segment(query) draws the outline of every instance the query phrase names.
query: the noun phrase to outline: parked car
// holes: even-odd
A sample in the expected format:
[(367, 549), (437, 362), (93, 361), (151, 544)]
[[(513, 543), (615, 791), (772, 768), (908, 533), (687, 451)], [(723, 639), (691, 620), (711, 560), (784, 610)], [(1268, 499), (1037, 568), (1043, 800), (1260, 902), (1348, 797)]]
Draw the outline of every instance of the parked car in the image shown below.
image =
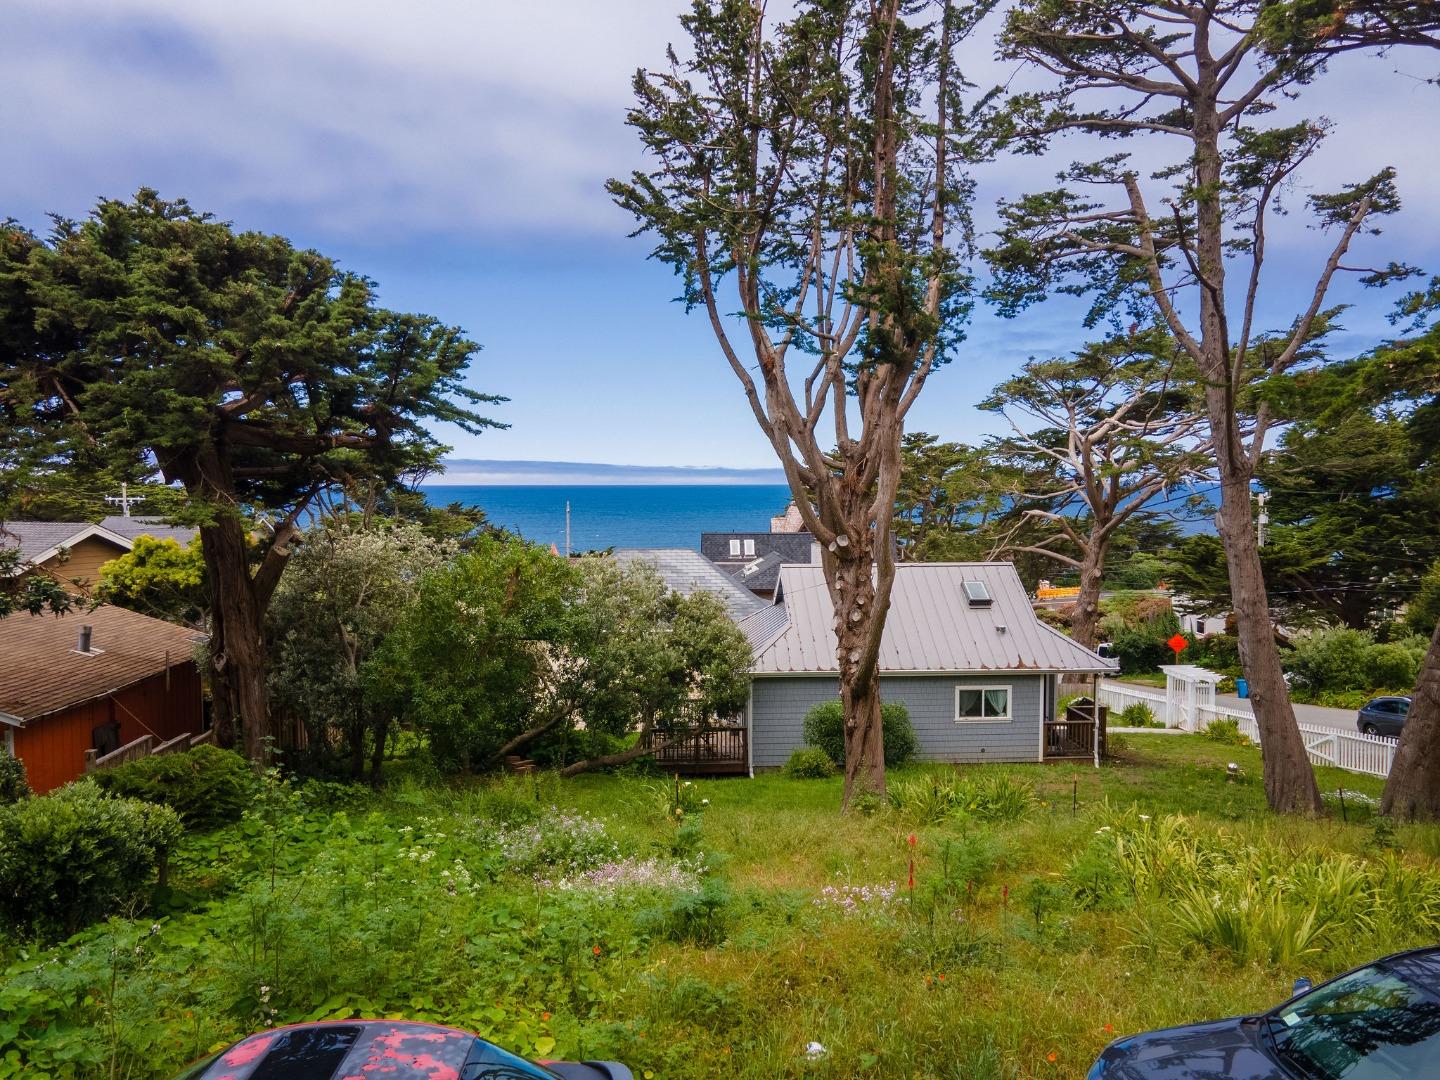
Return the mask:
[(1376, 698), (1364, 705), (1359, 711), (1357, 717), (1357, 728), (1365, 734), (1399, 737), (1413, 700), (1406, 696)]
[(296, 1025), (257, 1033), (190, 1067), (174, 1080), (338, 1080), (343, 1077), (383, 1077), (387, 1080), (434, 1080), (439, 1077), (473, 1080), (634, 1080), (629, 1068), (614, 1062), (531, 1062), (518, 1057), (466, 1031), (418, 1022), (347, 1020)]
[(1154, 1031), (1117, 1040), (1104, 1049), (1086, 1080), (1282, 1080), (1396, 1080), (1440, 1075), (1440, 950), (1439, 946), (1402, 952), (1349, 972), (1312, 989), (1303, 979), (1296, 982), (1296, 995), (1267, 1013)]

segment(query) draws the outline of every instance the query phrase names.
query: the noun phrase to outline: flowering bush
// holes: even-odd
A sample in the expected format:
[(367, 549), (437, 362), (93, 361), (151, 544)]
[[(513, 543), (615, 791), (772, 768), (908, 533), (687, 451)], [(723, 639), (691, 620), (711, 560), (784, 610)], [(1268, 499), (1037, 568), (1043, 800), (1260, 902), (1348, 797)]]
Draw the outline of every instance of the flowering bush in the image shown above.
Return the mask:
[(641, 858), (628, 856), (610, 860), (575, 875), (554, 880), (539, 878), (536, 883), (543, 887), (564, 890), (578, 890), (599, 893), (613, 893), (622, 891), (695, 889), (705, 868), (701, 858), (668, 860), (653, 857)]
[(848, 884), (824, 886), (812, 903), (819, 907), (837, 910), (846, 915), (872, 915), (885, 913), (904, 901), (897, 881), (882, 884), (870, 885), (854, 885)]
[(606, 834), (603, 822), (583, 814), (569, 813), (553, 807), (535, 821), (500, 826), (488, 837), (507, 867), (517, 872), (534, 874), (542, 870), (558, 871), (561, 877), (577, 875), (620, 857), (619, 847)]

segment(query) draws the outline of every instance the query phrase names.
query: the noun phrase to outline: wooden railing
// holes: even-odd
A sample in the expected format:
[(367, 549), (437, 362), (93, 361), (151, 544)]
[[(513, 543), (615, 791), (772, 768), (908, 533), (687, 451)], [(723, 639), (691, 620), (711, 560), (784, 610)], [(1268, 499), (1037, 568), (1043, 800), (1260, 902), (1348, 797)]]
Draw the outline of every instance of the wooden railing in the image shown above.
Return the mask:
[(748, 772), (748, 728), (721, 726), (680, 733), (649, 731), (642, 739), (642, 745), (649, 749), (656, 764), (667, 771), (696, 774), (724, 774)]
[(84, 772), (88, 773), (101, 769), (111, 768), (148, 757), (183, 752), (199, 745), (215, 743), (213, 729), (192, 737), (188, 732), (164, 742), (159, 742), (156, 736), (147, 734), (103, 756), (93, 749), (84, 751)]
[(1092, 720), (1065, 719), (1046, 722), (1044, 726), (1044, 754), (1045, 758), (1094, 758), (1097, 723)]

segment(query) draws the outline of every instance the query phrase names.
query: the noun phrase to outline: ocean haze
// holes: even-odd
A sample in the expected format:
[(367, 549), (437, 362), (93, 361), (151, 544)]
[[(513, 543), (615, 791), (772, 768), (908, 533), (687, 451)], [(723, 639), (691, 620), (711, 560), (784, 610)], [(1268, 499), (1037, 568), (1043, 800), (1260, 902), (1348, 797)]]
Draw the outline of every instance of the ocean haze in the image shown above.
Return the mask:
[(784, 473), (780, 468), (734, 468), (719, 466), (622, 465), (588, 462), (524, 460), (449, 459), (443, 462), (444, 474), (427, 481), (425, 488), (451, 487), (528, 486), (678, 485), (687, 486), (714, 485), (785, 485)]

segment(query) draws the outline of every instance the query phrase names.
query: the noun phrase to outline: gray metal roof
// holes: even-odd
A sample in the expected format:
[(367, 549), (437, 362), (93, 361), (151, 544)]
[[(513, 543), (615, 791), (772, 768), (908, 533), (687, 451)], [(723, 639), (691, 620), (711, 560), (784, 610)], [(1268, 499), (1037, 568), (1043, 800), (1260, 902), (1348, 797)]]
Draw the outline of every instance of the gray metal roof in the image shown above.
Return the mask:
[(113, 515), (103, 518), (100, 524), (111, 531), (132, 540), (139, 536), (147, 536), (158, 540), (173, 539), (183, 546), (188, 546), (198, 532), (196, 528), (168, 525), (160, 517), (128, 517)]
[(97, 532), (97, 526), (89, 522), (0, 521), (0, 547), (13, 548), (18, 546), (23, 561), (32, 561), (57, 547), (71, 546), (85, 535), (98, 535), (128, 550), (131, 542), (125, 537)]
[(676, 548), (621, 548), (613, 551), (613, 557), (623, 564), (643, 560), (655, 566), (662, 578), (672, 590), (687, 595), (697, 590), (708, 591), (718, 596), (724, 603), (732, 618), (737, 621), (765, 606), (765, 602), (737, 583), (712, 562), (693, 550)]
[[(1030, 671), (1089, 673), (1110, 673), (1114, 666), (1038, 619), (1012, 563), (907, 563), (898, 567), (880, 650), (880, 669), (885, 672), (951, 672)], [(766, 641), (759, 639), (753, 671), (758, 675), (838, 671), (831, 601), (820, 566), (788, 565), (782, 567), (776, 604), (786, 610), (788, 627)], [(989, 607), (971, 607), (962, 588), (968, 579), (984, 582), (993, 601)]]
[(746, 636), (753, 650), (757, 655), (779, 635), (789, 627), (789, 615), (784, 605), (776, 604), (763, 608), (739, 621), (739, 627)]

